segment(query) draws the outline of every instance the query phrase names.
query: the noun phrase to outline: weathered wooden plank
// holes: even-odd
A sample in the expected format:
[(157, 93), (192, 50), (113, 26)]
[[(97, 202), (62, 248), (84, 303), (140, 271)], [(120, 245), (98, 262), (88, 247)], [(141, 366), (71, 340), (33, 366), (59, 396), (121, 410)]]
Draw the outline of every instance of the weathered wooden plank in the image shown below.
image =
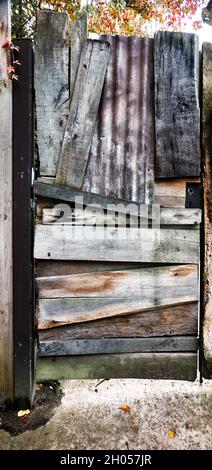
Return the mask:
[(204, 220), (205, 228), (204, 232), (205, 240), (204, 291), (204, 307), (205, 305), (203, 334), (204, 346), (204, 353), (206, 361), (212, 362), (212, 265), (211, 261), (212, 245), (212, 134), (211, 130), (212, 116), (212, 44), (206, 42), (203, 47), (203, 147), (204, 169), (204, 201), (205, 215)]
[(87, 14), (84, 14), (83, 16), (76, 20), (72, 22), (71, 29), (71, 49), (70, 72), (70, 102), (72, 99), (73, 93), (80, 61), (82, 50), (86, 42), (88, 30), (87, 25)]
[[(147, 215), (146, 219), (143, 217), (132, 215), (131, 216), (120, 213), (109, 211), (107, 213), (94, 207), (78, 208), (72, 209), (69, 205), (61, 204), (57, 204), (50, 208), (44, 208), (42, 212), (43, 213), (42, 222), (44, 224), (53, 224), (51, 223), (66, 225), (72, 225), (105, 226), (103, 225), (112, 226), (123, 226), (138, 227), (147, 225), (148, 221), (156, 220), (153, 207), (152, 214), (150, 213), (151, 207), (146, 211)], [(157, 208), (158, 223), (162, 226), (165, 225), (181, 225), (198, 226), (201, 221), (201, 211), (197, 209), (162, 208)]]
[[(7, 70), (4, 69), (8, 66), (6, 49), (0, 48), (1, 52), (0, 57), (0, 145), (0, 287), (0, 321), (1, 325), (0, 334), (0, 394), (3, 399), (13, 399), (13, 310), (12, 306), (13, 302), (13, 292), (12, 269), (13, 265), (12, 244), (12, 84), (8, 77)], [(10, 0), (0, 2), (0, 45), (6, 38), (10, 38), (11, 32), (10, 25)]]
[(142, 203), (153, 203), (154, 180), (155, 135), (154, 126), (154, 97), (153, 90), (154, 86), (153, 47), (153, 38), (146, 38), (115, 36), (105, 36), (111, 45), (111, 50), (105, 83), (99, 109), (97, 124), (92, 142), (88, 164), (83, 187), (84, 191), (90, 191), (107, 196), (112, 196)]
[(197, 295), (192, 294), (183, 296), (170, 297), (173, 292), (172, 289), (170, 295), (167, 294), (165, 298), (159, 292), (157, 297), (146, 298), (136, 297), (130, 299), (122, 298), (61, 298), (39, 299), (37, 306), (38, 327), (41, 329), (45, 329), (57, 326), (69, 325), (78, 323), (91, 321), (106, 318), (138, 313), (144, 311), (167, 306), (175, 306), (184, 303), (197, 301)]
[(200, 175), (201, 158), (200, 149), (200, 121), (199, 98), (199, 48), (198, 35), (187, 33), (157, 32), (155, 36), (155, 104), (156, 118), (155, 122), (156, 126), (156, 177), (160, 178), (198, 176)]
[(109, 56), (109, 45), (107, 42), (93, 41), (89, 40), (83, 48), (81, 56), (76, 80), (71, 103), (69, 116), (65, 133), (57, 171), (56, 180), (56, 184), (65, 184), (79, 188), (82, 187), (83, 181), (88, 159), (91, 142), (95, 126), (98, 109), (105, 77), (106, 70)]
[[(48, 207), (53, 206), (53, 200), (62, 201), (65, 203), (72, 203), (77, 205), (77, 211), (79, 211), (83, 204), (91, 207), (86, 208), (86, 214), (90, 211), (97, 211), (98, 218), (103, 217), (103, 210), (107, 210), (110, 220), (113, 220), (114, 215), (114, 211), (118, 213), (115, 220), (119, 217), (120, 222), (122, 221), (121, 214), (125, 216), (129, 213), (132, 224), (135, 224), (135, 219), (133, 216), (152, 219), (158, 218), (158, 211), (160, 210), (161, 225), (188, 225), (199, 224), (201, 220), (201, 210), (184, 210), (177, 208), (158, 208), (154, 214), (154, 206), (145, 204), (129, 203), (128, 201), (111, 197), (107, 197), (92, 193), (87, 193), (74, 188), (58, 186), (51, 184), (35, 181), (35, 194), (40, 197), (45, 198), (49, 198), (52, 200), (50, 206), (48, 203)], [(158, 186), (157, 194), (159, 198), (163, 197), (167, 198), (167, 193), (174, 196), (174, 201), (179, 190), (179, 186), (177, 183), (168, 189), (164, 182), (161, 188), (158, 183)], [(182, 181), (180, 189), (181, 189), (180, 197), (183, 193), (183, 204), (185, 204), (185, 196), (186, 182)], [(67, 207), (68, 216), (70, 216), (71, 212), (68, 204)], [(158, 199), (155, 204), (160, 204), (160, 199)]]
[(108, 378), (132, 378), (155, 379), (165, 379), (186, 380), (195, 381), (197, 374), (197, 354), (193, 353), (133, 353), (129, 354), (115, 354), (87, 356), (62, 357), (40, 358), (37, 363), (37, 373), (36, 377), (37, 381), (50, 380), (81, 379)]
[(113, 262), (79, 261), (68, 261), (50, 260), (52, 261), (44, 260), (39, 260), (36, 263), (37, 270), (36, 268), (38, 278), (39, 277), (56, 276), (60, 276), (73, 274), (95, 272), (100, 272), (121, 270), (132, 269), (132, 268), (141, 267), (140, 263)]
[(154, 203), (164, 207), (185, 208), (186, 202), (186, 184), (193, 182), (199, 183), (201, 178), (186, 178), (182, 179), (174, 179), (156, 180), (154, 183)]
[(120, 353), (165, 352), (193, 352), (197, 351), (198, 345), (198, 339), (194, 337), (174, 337), (152, 338), (127, 338), (111, 339), (77, 340), (60, 341), (56, 339), (53, 341), (49, 341), (43, 340), (41, 334), (39, 337), (39, 356), (55, 356), (78, 355), (111, 354)]
[(137, 229), (138, 228), (91, 227), (77, 227), (54, 225), (40, 225), (36, 226), (35, 239), (34, 255), (36, 259), (82, 260), (99, 261), (121, 261), (161, 263), (175, 263), (186, 264), (190, 263), (195, 264), (199, 262), (199, 230)]
[(117, 317), (102, 319), (90, 322), (85, 322), (78, 324), (68, 325), (57, 328), (51, 328), (39, 331), (40, 338), (46, 341), (52, 341), (56, 340), (61, 341), (80, 339), (135, 337), (156, 337), (165, 336), (188, 335), (197, 335), (198, 329), (198, 302), (183, 304), (178, 306), (164, 307), (129, 315), (124, 315)]
[(44, 175), (55, 175), (67, 121), (69, 110), (69, 43), (68, 16), (64, 13), (60, 13), (38, 10), (35, 56), (35, 86), (36, 102), (37, 124), (37, 134), (40, 165), (40, 173)]
[(106, 272), (47, 277), (41, 278), (37, 278), (37, 284), (38, 298), (43, 299), (51, 298), (90, 297), (115, 298), (128, 298), (141, 296), (144, 304), (147, 299), (156, 299), (159, 295), (165, 300), (168, 290), (168, 298), (177, 299), (182, 302), (193, 296), (193, 300), (198, 300), (198, 272), (197, 265), (180, 265), (178, 266), (171, 266), (135, 269), (118, 271), (110, 271)]

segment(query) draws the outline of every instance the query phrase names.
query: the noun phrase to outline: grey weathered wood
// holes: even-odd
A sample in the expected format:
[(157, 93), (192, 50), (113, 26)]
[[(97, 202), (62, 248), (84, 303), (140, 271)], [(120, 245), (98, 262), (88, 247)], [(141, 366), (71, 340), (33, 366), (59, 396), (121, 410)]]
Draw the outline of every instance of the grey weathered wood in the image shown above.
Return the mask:
[(177, 266), (171, 266), (146, 268), (116, 271), (58, 276), (37, 278), (37, 285), (38, 297), (41, 299), (54, 298), (89, 297), (114, 298), (128, 298), (141, 296), (144, 305), (147, 300), (152, 298), (153, 302), (160, 296), (164, 301), (168, 297), (182, 302), (188, 300), (198, 300), (198, 271), (196, 265), (181, 265)]
[(175, 306), (184, 303), (197, 301), (197, 294), (192, 293), (187, 295), (172, 297), (173, 291), (171, 288), (169, 293), (164, 298), (164, 288), (160, 295), (160, 291), (155, 298), (152, 296), (143, 298), (141, 297), (135, 297), (130, 299), (122, 298), (76, 298), (61, 298), (39, 299), (37, 306), (38, 327), (41, 329), (45, 329), (57, 326), (69, 325), (78, 323), (91, 321), (106, 318), (138, 313), (150, 309), (168, 306)]
[(101, 354), (148, 352), (193, 352), (197, 351), (198, 345), (198, 339), (194, 337), (174, 337), (152, 338), (127, 338), (111, 339), (77, 340), (60, 341), (56, 339), (53, 341), (49, 341), (43, 340), (41, 335), (39, 335), (39, 356), (53, 356)]
[(40, 163), (40, 175), (55, 176), (68, 116), (69, 110), (69, 43), (68, 16), (64, 13), (59, 13), (48, 11), (38, 11), (38, 17), (35, 53), (35, 86), (36, 102), (38, 147)]
[(145, 337), (175, 336), (178, 335), (197, 335), (198, 329), (198, 302), (194, 303), (189, 303), (168, 307), (162, 307), (134, 314), (120, 316), (111, 318), (111, 317), (90, 322), (85, 322), (77, 324), (62, 326), (59, 328), (54, 328), (54, 323), (52, 328), (39, 331), (40, 338), (46, 341), (53, 341), (56, 339), (59, 341), (64, 341), (78, 339), (110, 338)]
[(212, 44), (205, 43), (203, 47), (203, 147), (204, 169), (204, 203), (205, 215), (204, 219), (205, 227), (204, 233), (205, 239), (205, 255), (204, 278), (204, 301), (205, 311), (203, 335), (204, 345), (204, 353), (206, 361), (212, 362), (212, 265), (211, 261), (212, 245), (212, 128), (211, 130), (212, 122)]
[[(87, 193), (71, 187), (64, 187), (37, 181), (35, 183), (35, 194), (40, 197), (54, 199), (58, 202), (63, 200), (63, 203), (72, 203), (77, 205), (77, 211), (79, 211), (83, 204), (91, 207), (90, 209), (94, 211), (99, 209), (106, 210), (112, 215), (112, 221), (114, 216), (114, 211), (120, 214), (129, 214), (132, 224), (135, 224), (135, 220), (134, 216), (139, 216), (143, 218), (147, 217), (151, 220), (156, 218), (158, 213), (154, 213), (153, 206), (149, 205), (133, 203), (122, 199), (104, 196), (92, 193)], [(174, 209), (168, 208), (161, 208), (160, 213), (161, 225), (195, 225), (201, 223), (201, 211), (197, 209), (190, 210), (192, 209), (172, 208)], [(173, 196), (176, 201), (177, 193), (181, 192), (179, 195), (183, 200), (183, 205), (185, 205), (185, 181), (181, 179), (180, 186), (176, 183), (171, 189), (166, 188), (165, 183), (157, 191), (158, 197), (168, 197)], [(71, 212), (68, 206), (67, 207), (68, 216), (70, 216)], [(155, 200), (156, 204), (160, 204), (161, 200)], [(102, 211), (99, 216), (99, 221), (103, 216)], [(119, 220), (116, 214), (115, 221)], [(88, 213), (89, 208), (85, 209)], [(120, 224), (122, 219), (120, 217)]]
[(84, 191), (90, 191), (107, 196), (112, 196), (142, 203), (153, 203), (154, 193), (154, 174), (155, 146), (154, 115), (154, 95), (153, 90), (154, 86), (153, 45), (155, 41), (151, 38), (142, 38), (134, 36), (129, 37), (123, 36), (105, 36), (111, 45), (111, 50), (104, 87), (99, 109), (97, 124), (91, 146), (89, 159), (83, 186)]
[(109, 55), (109, 45), (107, 42), (93, 41), (89, 40), (83, 48), (81, 56), (76, 80), (71, 103), (69, 116), (65, 133), (57, 171), (56, 180), (56, 184), (65, 184), (79, 188), (82, 187), (83, 181), (88, 159), (90, 146), (95, 126), (98, 109), (104, 82)]
[(92, 355), (69, 357), (58, 357), (40, 358), (37, 363), (37, 372), (36, 377), (37, 381), (50, 380), (81, 379), (108, 378), (132, 378), (155, 379), (165, 379), (186, 380), (195, 381), (197, 374), (197, 354), (193, 353), (127, 353), (123, 354)]
[[(12, 245), (12, 83), (8, 78), (7, 69), (8, 61), (7, 50), (0, 48), (1, 51), (0, 56), (0, 287), (0, 322), (1, 326), (0, 331), (0, 396), (4, 399), (13, 399), (13, 311), (12, 307), (13, 299), (12, 268), (13, 264)], [(11, 5), (9, 0), (0, 3), (0, 45), (6, 38), (10, 38), (11, 33), (10, 12)]]
[(155, 229), (149, 229), (101, 227), (75, 227), (55, 225), (37, 225), (35, 233), (35, 240), (34, 255), (36, 259), (80, 260), (101, 261), (121, 261), (161, 263), (177, 263), (186, 264), (191, 263), (195, 264), (199, 262), (199, 230)]
[(198, 176), (200, 175), (201, 158), (200, 149), (200, 121), (199, 98), (199, 46), (198, 35), (187, 33), (157, 32), (155, 36), (155, 106), (156, 118), (155, 122), (156, 126), (156, 177), (160, 178)]
[[(134, 215), (129, 216), (124, 214), (110, 211), (106, 214), (103, 210), (98, 210), (98, 208), (79, 208), (71, 209), (71, 207), (64, 204), (58, 204), (53, 206), (53, 208), (44, 208), (42, 222), (44, 224), (50, 224), (54, 223), (59, 224), (72, 225), (105, 226), (103, 225), (112, 226), (126, 226), (135, 227), (144, 226), (147, 224), (147, 220), (143, 217), (139, 217)], [(160, 214), (159, 225), (183, 225), (196, 226), (198, 227), (201, 221), (201, 210), (197, 209), (162, 208), (161, 208), (156, 212)], [(150, 207), (147, 213), (149, 220), (155, 220), (156, 215), (153, 208), (153, 214), (150, 214)]]
[(71, 48), (70, 81), (70, 101), (72, 98), (75, 84), (82, 50), (86, 42), (88, 30), (87, 23), (88, 17), (87, 19), (87, 13), (78, 19), (72, 22), (71, 29)]

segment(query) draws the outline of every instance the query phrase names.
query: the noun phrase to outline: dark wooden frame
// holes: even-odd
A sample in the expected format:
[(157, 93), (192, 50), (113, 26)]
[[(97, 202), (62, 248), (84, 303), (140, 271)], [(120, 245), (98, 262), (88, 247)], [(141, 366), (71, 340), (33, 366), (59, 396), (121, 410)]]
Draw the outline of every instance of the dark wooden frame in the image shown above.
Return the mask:
[(33, 68), (33, 48), (32, 41), (28, 39), (14, 41), (15, 45), (19, 47), (20, 51), (15, 53), (15, 59), (19, 60), (22, 65), (16, 66), (18, 78), (13, 84), (13, 255), (14, 259), (13, 274), (13, 318), (14, 386), (14, 403), (18, 406), (25, 406), (32, 403), (34, 383), (34, 349), (35, 339), (34, 316), (34, 277), (33, 244), (34, 219), (33, 210), (34, 203), (33, 196), (32, 176), (34, 147), (34, 115), (33, 111), (34, 105)]

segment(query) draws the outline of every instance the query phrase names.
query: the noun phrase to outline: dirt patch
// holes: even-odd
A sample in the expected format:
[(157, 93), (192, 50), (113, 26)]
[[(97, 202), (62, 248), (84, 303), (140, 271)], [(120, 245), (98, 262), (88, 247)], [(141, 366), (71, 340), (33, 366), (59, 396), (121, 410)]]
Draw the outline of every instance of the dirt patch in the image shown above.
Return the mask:
[(18, 415), (18, 410), (7, 409), (4, 405), (0, 407), (0, 427), (14, 436), (15, 436), (28, 430), (34, 430), (41, 426), (45, 425), (52, 417), (55, 413), (55, 409), (60, 405), (63, 394), (60, 387), (60, 383), (56, 381), (49, 381), (36, 384), (36, 390), (35, 397), (32, 409), (31, 408), (30, 413), (20, 417)]

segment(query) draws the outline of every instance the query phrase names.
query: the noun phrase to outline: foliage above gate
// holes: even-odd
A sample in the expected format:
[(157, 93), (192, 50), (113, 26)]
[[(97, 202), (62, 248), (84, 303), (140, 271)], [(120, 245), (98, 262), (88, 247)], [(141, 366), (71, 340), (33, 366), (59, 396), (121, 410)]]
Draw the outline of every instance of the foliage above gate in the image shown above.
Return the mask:
[[(204, 6), (208, 3), (204, 0), (126, 0), (109, 1), (107, 0), (96, 0), (89, 3), (89, 30), (94, 33), (101, 34), (136, 35), (142, 36), (149, 35), (157, 29), (182, 30), (187, 21), (193, 19), (193, 26), (195, 30), (201, 27), (201, 21), (195, 21), (195, 15), (199, 7)], [(16, 36), (25, 37), (33, 33), (36, 13), (36, 9), (53, 9), (56, 11), (67, 11), (71, 19), (78, 17), (82, 11), (80, 5), (83, 3), (79, 0), (70, 1), (68, 0), (51, 0), (47, 1), (39, 0), (33, 0), (29, 2), (25, 0), (13, 0), (13, 31)]]

